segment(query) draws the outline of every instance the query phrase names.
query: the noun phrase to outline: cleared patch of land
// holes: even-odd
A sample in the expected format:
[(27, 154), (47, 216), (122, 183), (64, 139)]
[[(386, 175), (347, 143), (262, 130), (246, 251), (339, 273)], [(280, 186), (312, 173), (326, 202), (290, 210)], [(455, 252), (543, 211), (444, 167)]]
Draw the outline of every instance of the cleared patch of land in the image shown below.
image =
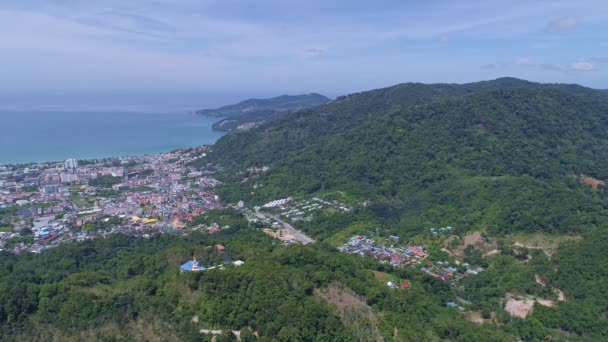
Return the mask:
[(558, 301), (565, 301), (566, 299), (565, 295), (563, 291), (559, 289), (555, 289), (555, 291), (558, 297)]
[(507, 301), (505, 306), (505, 310), (510, 314), (515, 317), (524, 318), (528, 316), (531, 312), (533, 308), (535, 302), (533, 299), (529, 299), (516, 297), (508, 295), (507, 297)]
[(544, 287), (545, 285), (546, 287), (546, 283), (542, 277), (541, 277), (537, 274), (536, 273), (535, 278), (536, 283)]
[(490, 320), (488, 319), (484, 319), (481, 311), (467, 311), (462, 314), (465, 319), (477, 324), (482, 324), (486, 322), (490, 322)]
[[(342, 321), (345, 325), (351, 327), (354, 331), (359, 341), (375, 341), (379, 342), (384, 340), (377, 327), (378, 321), (371, 308), (366, 302), (365, 298), (356, 294), (351, 290), (339, 284), (330, 284), (327, 288), (315, 290), (315, 294), (327, 302), (335, 306)], [(373, 329), (368, 329), (370, 321)]]
[(537, 298), (536, 301), (540, 304), (547, 307), (553, 307), (555, 306), (555, 302), (554, 301), (545, 299)]
[(539, 298), (535, 298), (527, 296), (522, 296), (507, 294), (507, 301), (505, 306), (505, 310), (514, 317), (525, 318), (532, 312), (535, 303), (548, 307), (555, 307), (555, 301)]
[(385, 283), (391, 280), (392, 279), (391, 275), (388, 274), (384, 272), (378, 271), (373, 271), (374, 275), (376, 279), (383, 283)]
[[(468, 233), (464, 236), (460, 245), (454, 249), (453, 253), (456, 257), (460, 258), (464, 257), (464, 252), (467, 247), (472, 246), (478, 250), (483, 254), (489, 256), (498, 253), (497, 244), (493, 241), (488, 241), (484, 236), (482, 231), (476, 231)], [(446, 246), (451, 242), (452, 238), (446, 240)]]
[(295, 237), (286, 230), (284, 229), (279, 229), (275, 231), (267, 228), (266, 228), (262, 231), (266, 234), (272, 237), (280, 240), (283, 241), (295, 240)]
[(528, 234), (524, 233), (519, 233), (508, 236), (507, 239), (514, 247), (524, 247), (530, 249), (541, 249), (547, 256), (551, 257), (557, 250), (562, 243), (570, 241), (578, 241), (582, 238), (577, 235), (556, 235), (541, 233)]
[(366, 316), (371, 319), (375, 319), (370, 306), (368, 306), (364, 298), (345, 288), (340, 288), (340, 286), (333, 285), (325, 289), (316, 290), (316, 294), (330, 303), (336, 306), (342, 319), (346, 318), (349, 313), (353, 311), (359, 311), (364, 316)]
[(594, 190), (598, 190), (598, 187), (601, 185), (605, 185), (605, 182), (601, 180), (597, 179), (593, 177), (588, 176), (584, 176), (580, 179), (583, 184), (591, 186)]

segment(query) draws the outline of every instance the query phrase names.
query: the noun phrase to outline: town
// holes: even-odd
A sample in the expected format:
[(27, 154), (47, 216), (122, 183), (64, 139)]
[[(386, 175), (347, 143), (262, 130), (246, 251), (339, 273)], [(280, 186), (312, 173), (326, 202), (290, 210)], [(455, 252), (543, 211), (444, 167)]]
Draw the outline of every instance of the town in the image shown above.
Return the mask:
[(402, 267), (409, 266), (413, 268), (418, 268), (425, 273), (434, 278), (445, 280), (457, 280), (472, 275), (476, 275), (484, 270), (483, 268), (475, 266), (456, 260), (452, 262), (447, 261), (433, 261), (427, 260), (430, 255), (425, 247), (421, 245), (416, 246), (410, 245), (396, 246), (393, 244), (399, 244), (400, 240), (398, 236), (391, 235), (386, 239), (376, 238), (376, 239), (361, 235), (355, 235), (346, 243), (338, 248), (341, 252), (363, 256), (369, 256), (378, 259), (395, 267)]
[(0, 166), (0, 249), (16, 253), (28, 251), (38, 253), (45, 249), (70, 241), (81, 241), (120, 232), (146, 236), (154, 232), (166, 233), (185, 228), (196, 216), (208, 210), (220, 208), (220, 198), (212, 191), (220, 182), (212, 177), (213, 169), (201, 171), (187, 165), (194, 160), (205, 157), (206, 146), (150, 156), (117, 158), (98, 161), (80, 161), (69, 159), (62, 163), (40, 163), (23, 166)]

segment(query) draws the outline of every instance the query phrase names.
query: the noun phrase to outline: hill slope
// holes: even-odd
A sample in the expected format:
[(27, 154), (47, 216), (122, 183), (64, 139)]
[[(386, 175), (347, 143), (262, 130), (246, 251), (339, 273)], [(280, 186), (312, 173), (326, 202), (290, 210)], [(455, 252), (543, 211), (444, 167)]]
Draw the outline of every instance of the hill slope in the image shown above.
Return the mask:
[[(270, 171), (241, 185), (225, 189), (224, 195), (230, 199), (263, 200), (284, 196), (341, 190), (360, 198), (369, 198), (397, 209), (399, 231), (414, 231), (425, 225), (458, 223), (463, 227), (491, 226), (504, 231), (518, 230), (573, 231), (605, 221), (608, 216), (604, 196), (579, 185), (575, 177), (583, 174), (602, 179), (608, 179), (608, 97), (599, 91), (571, 85), (543, 85), (509, 79), (465, 85), (403, 85), (351, 96), (311, 111), (302, 112), (245, 133), (229, 135), (218, 142), (213, 157), (227, 165), (270, 165)], [(254, 184), (262, 185), (251, 195)]]
[(284, 95), (267, 99), (249, 99), (233, 105), (229, 105), (214, 109), (206, 109), (197, 111), (197, 114), (224, 119), (214, 124), (214, 129), (223, 130), (232, 130), (242, 125), (249, 123), (259, 123), (274, 120), (290, 112), (296, 111), (307, 108), (314, 107), (330, 102), (330, 99), (320, 94), (312, 93), (292, 96), (288, 95)]
[(460, 85), (456, 84), (433, 84), (407, 83), (385, 88), (339, 97), (334, 101), (320, 107), (291, 113), (280, 119), (251, 131), (243, 132), (237, 135), (227, 135), (215, 145), (217, 159), (224, 165), (241, 165), (245, 163), (250, 166), (273, 162), (291, 153), (296, 153), (323, 137), (340, 134), (403, 109), (418, 105), (423, 105), (437, 100), (456, 97), (487, 90), (528, 88), (540, 86), (538, 84), (513, 78), (502, 78), (492, 81), (486, 81)]

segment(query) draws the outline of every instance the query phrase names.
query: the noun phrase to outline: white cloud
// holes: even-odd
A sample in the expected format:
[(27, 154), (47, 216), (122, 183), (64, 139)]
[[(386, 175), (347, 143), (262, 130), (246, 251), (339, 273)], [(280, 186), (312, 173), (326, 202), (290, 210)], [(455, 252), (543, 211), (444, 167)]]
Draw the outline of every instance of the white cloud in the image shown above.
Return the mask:
[(555, 32), (564, 31), (570, 30), (575, 28), (578, 24), (578, 22), (577, 18), (573, 17), (563, 17), (550, 22), (546, 25), (547, 30)]
[[(513, 59), (531, 52), (522, 46), (535, 42), (549, 44), (555, 49), (568, 45), (572, 50), (584, 43), (564, 42), (562, 37), (538, 37), (538, 28), (552, 19), (563, 17), (548, 24), (551, 30), (562, 31), (576, 27), (581, 17), (589, 27), (608, 18), (604, 0), (594, 0), (598, 5), (579, 6), (565, 0), (551, 6), (539, 5), (537, 1), (502, 2), (495, 0), (484, 2), (455, 2), (438, 11), (436, 4), (422, 5), (415, 11), (408, 10), (409, 5), (398, 3), (388, 9), (371, 3), (361, 8), (337, 9), (323, 0), (313, 0), (300, 4), (276, 0), (261, 0), (255, 4), (217, 0), (108, 0), (88, 1), (66, 0), (0, 0), (0, 65), (4, 67), (0, 79), (0, 90), (16, 88), (143, 87), (191, 88), (196, 87), (258, 87), (266, 79), (265, 87), (310, 84), (312, 88), (326, 86), (329, 81), (320, 84), (318, 74), (334, 77), (332, 83), (367, 89), (372, 83), (388, 85), (387, 80), (447, 81), (450, 73), (465, 79), (485, 78), (488, 72), (465, 72), (466, 67), (475, 69), (494, 60), (504, 60), (482, 68), (514, 68), (518, 65), (528, 65), (517, 70), (523, 74), (541, 66), (537, 60), (554, 58), (543, 51), (534, 51), (533, 64), (528, 58)], [(553, 66), (561, 71), (584, 71), (599, 69), (602, 56)], [(453, 68), (452, 61), (456, 58), (467, 59), (462, 68)], [(563, 54), (564, 61), (576, 61), (577, 56)], [(356, 85), (349, 78), (356, 73), (361, 81)], [(445, 68), (448, 72), (440, 74), (432, 72), (437, 68)], [(587, 73), (588, 77), (600, 78), (600, 73)], [(449, 44), (456, 35), (460, 44)], [(598, 29), (588, 40), (601, 34)], [(581, 29), (576, 34), (591, 34)], [(420, 60), (424, 66), (414, 67)]]
[(570, 66), (571, 69), (575, 71), (581, 71), (585, 72), (587, 71), (591, 71), (595, 70), (595, 66), (590, 62), (586, 61), (579, 61), (572, 63)]
[(526, 57), (521, 57), (523, 58), (519, 58), (516, 62), (517, 65), (529, 65), (531, 64), (530, 59)]
[(547, 70), (563, 72), (567, 73), (574, 72), (587, 72), (594, 71), (598, 70), (594, 64), (588, 61), (580, 60), (582, 61), (576, 61), (569, 64), (546, 64), (538, 65), (542, 68)]

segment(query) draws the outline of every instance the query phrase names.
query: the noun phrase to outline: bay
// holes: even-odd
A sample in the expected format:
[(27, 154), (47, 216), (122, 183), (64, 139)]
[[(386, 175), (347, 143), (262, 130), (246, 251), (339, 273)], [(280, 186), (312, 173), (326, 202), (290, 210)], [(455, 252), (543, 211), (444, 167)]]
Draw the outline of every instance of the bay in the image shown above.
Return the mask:
[(175, 149), (215, 143), (224, 133), (211, 130), (211, 126), (216, 120), (189, 113), (179, 112), (145, 113), (141, 112), (47, 112), (1, 111), (0, 116), (0, 165), (5, 164), (53, 161), (61, 161), (68, 158), (87, 159), (132, 155), (141, 155), (167, 152)]

